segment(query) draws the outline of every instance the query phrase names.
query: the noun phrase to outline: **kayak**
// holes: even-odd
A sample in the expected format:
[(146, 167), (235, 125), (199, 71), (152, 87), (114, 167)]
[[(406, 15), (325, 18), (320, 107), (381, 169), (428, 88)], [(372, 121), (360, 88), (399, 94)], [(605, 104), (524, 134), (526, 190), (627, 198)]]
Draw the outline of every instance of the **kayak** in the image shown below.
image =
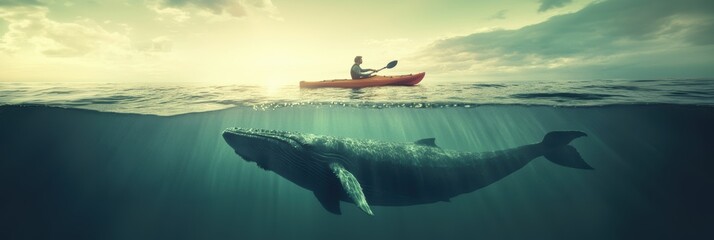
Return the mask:
[(425, 72), (420, 72), (422, 73), (415, 74), (391, 76), (376, 76), (360, 79), (342, 79), (318, 81), (300, 81), (300, 88), (320, 88), (324, 87), (343, 88), (357, 88), (383, 86), (410, 86), (418, 84), (425, 76)]

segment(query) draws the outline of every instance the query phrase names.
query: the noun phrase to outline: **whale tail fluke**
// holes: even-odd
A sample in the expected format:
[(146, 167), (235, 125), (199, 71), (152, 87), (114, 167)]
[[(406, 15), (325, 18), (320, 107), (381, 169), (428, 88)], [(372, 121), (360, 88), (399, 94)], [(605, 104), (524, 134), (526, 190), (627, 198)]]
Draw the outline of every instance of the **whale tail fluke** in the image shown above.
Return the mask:
[(541, 143), (544, 147), (545, 151), (545, 158), (559, 165), (567, 167), (582, 169), (593, 169), (589, 164), (585, 162), (577, 151), (573, 146), (567, 145), (573, 140), (580, 137), (587, 136), (585, 133), (578, 131), (555, 131), (547, 133), (546, 135)]

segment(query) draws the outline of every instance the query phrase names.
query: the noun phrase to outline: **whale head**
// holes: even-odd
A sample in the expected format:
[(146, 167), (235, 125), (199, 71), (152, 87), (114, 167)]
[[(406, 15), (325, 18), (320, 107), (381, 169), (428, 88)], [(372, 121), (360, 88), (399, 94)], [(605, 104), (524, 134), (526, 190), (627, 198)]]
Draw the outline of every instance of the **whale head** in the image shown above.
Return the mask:
[[(283, 131), (242, 128), (233, 128), (225, 130), (222, 134), (225, 140), (244, 160), (257, 163), (257, 165), (265, 170), (270, 170), (300, 186), (313, 191), (320, 202), (330, 212), (340, 215), (339, 201), (348, 199), (369, 215), (373, 215), (357, 178), (343, 164), (350, 161), (339, 153), (348, 149), (344, 141), (350, 139), (309, 134), (305, 134)], [(339, 188), (343, 192), (334, 192)]]
[(296, 164), (295, 161), (299, 161), (303, 163), (310, 160), (306, 155), (306, 148), (310, 143), (309, 139), (303, 134), (299, 134), (285, 131), (269, 130), (246, 128), (232, 128), (224, 131), (222, 135), (226, 142), (234, 149), (236, 153), (248, 162), (254, 162), (260, 167), (267, 170), (276, 170), (276, 168), (283, 165)]

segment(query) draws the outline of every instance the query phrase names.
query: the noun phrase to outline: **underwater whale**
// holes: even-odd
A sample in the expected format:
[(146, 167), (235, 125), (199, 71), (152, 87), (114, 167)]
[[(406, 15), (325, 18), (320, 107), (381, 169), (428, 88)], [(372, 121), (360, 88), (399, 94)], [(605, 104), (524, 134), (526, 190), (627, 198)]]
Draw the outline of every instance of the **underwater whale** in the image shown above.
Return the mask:
[(520, 169), (532, 160), (541, 156), (557, 164), (568, 167), (582, 169), (593, 169), (581, 157), (574, 147), (567, 145), (573, 140), (587, 134), (577, 131), (556, 131), (547, 133), (541, 142), (500, 151), (480, 153), (462, 152), (444, 149), (437, 146), (434, 138), (422, 139), (412, 143), (402, 143), (365, 140), (282, 131), (244, 128), (232, 128), (225, 130), (222, 134), (225, 140), (243, 160), (256, 163), (260, 168), (271, 171), (306, 189), (311, 190), (325, 209), (333, 214), (341, 214), (340, 201), (354, 203), (367, 214), (374, 215), (369, 205), (390, 206), (403, 206), (448, 201), (455, 196), (473, 191), (495, 182)]

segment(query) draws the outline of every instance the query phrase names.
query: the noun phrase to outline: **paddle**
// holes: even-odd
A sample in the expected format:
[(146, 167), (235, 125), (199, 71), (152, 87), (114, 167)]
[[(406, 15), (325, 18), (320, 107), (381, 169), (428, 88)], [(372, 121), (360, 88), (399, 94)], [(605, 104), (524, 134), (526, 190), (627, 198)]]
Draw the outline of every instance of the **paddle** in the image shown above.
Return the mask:
[(390, 62), (386, 66), (380, 69), (375, 71), (374, 73), (378, 72), (386, 68), (389, 69), (390, 69), (396, 66), (398, 62), (397, 60), (394, 60)]

